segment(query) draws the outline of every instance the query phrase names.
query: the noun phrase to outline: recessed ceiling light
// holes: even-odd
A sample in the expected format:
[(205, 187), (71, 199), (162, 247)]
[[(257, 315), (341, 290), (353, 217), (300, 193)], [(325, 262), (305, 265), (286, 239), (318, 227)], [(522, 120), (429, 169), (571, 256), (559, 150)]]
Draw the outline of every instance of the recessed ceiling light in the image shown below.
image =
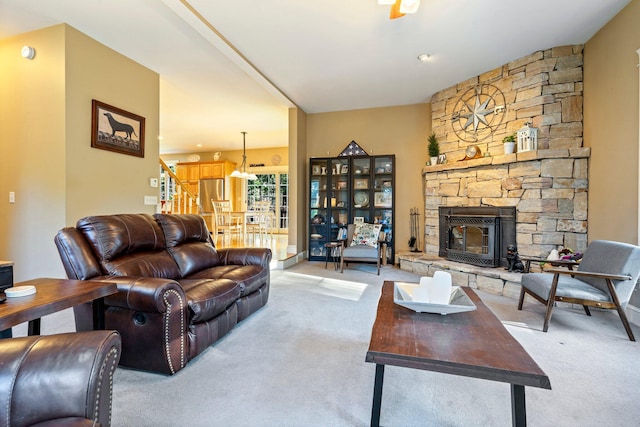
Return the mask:
[(431, 57), (430, 54), (422, 54), (417, 57), (421, 62), (427, 62), (430, 58)]
[(202, 147), (202, 144), (197, 144), (197, 147), (200, 148)]

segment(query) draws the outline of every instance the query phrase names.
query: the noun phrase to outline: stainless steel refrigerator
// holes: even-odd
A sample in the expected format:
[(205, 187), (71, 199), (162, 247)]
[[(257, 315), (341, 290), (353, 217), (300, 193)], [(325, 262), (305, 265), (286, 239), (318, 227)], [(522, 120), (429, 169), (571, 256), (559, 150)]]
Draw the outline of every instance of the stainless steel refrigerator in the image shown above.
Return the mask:
[(204, 213), (211, 213), (214, 211), (210, 200), (225, 200), (225, 178), (216, 178), (214, 179), (204, 179), (199, 181), (199, 196), (203, 214)]

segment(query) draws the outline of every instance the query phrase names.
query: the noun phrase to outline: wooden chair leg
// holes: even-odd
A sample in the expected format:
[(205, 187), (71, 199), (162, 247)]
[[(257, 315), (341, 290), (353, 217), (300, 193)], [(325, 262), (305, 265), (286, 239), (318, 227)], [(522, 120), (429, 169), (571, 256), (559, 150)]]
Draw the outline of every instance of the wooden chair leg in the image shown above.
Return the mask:
[(554, 276), (548, 297), (547, 302), (547, 307), (544, 320), (543, 328), (543, 332), (547, 332), (554, 304), (555, 304), (555, 299), (557, 288), (559, 278), (559, 274), (555, 273)]
[(518, 310), (522, 310), (523, 303), (525, 294), (525, 288), (521, 286), (520, 296), (519, 297)]
[(612, 299), (615, 305), (626, 332), (627, 332), (628, 336), (631, 341), (635, 341), (635, 338), (623, 308), (620, 303), (616, 293), (615, 288), (611, 279), (606, 279), (607, 285)]
[(620, 306), (617, 307), (618, 313), (625, 329), (630, 340), (631, 341), (635, 341), (635, 338), (623, 308)]

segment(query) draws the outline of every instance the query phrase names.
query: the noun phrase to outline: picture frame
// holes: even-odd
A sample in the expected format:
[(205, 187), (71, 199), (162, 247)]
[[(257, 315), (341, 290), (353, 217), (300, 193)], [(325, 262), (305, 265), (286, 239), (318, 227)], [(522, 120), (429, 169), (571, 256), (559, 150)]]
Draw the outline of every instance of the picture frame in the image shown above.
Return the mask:
[(345, 181), (341, 181), (337, 182), (337, 188), (338, 190), (342, 190), (347, 188), (347, 182)]
[(312, 168), (312, 174), (315, 175), (320, 175), (321, 171), (321, 167), (318, 165), (313, 165)]
[(357, 189), (368, 189), (368, 179), (364, 178), (365, 179), (354, 179), (354, 188)]
[(374, 206), (377, 207), (391, 207), (392, 205), (392, 201), (389, 193), (385, 192), (375, 192), (374, 197)]
[(135, 114), (93, 99), (92, 102), (91, 147), (138, 157), (144, 157), (145, 134), (145, 118)]
[(364, 222), (364, 217), (354, 217), (353, 222), (355, 224), (363, 224)]

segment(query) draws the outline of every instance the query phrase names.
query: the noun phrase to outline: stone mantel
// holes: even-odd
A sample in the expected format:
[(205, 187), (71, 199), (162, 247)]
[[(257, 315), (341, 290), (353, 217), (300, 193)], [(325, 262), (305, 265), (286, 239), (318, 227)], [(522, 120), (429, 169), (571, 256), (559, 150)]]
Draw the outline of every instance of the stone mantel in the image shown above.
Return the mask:
[(476, 159), (452, 161), (445, 162), (447, 163), (430, 166), (425, 166), (422, 171), (423, 176), (430, 173), (457, 170), (469, 169), (479, 167), (495, 165), (502, 165), (519, 162), (547, 159), (569, 159), (590, 158), (590, 148), (586, 147), (581, 148), (559, 149), (551, 149), (532, 151), (503, 155), (484, 157)]
[(516, 244), (521, 255), (532, 257), (546, 257), (551, 250), (566, 246), (582, 252), (587, 246), (587, 233), (588, 159), (590, 155), (590, 147), (548, 149), (460, 161), (453, 161), (423, 168), (425, 207), (425, 254), (437, 255), (439, 250), (438, 209), (442, 206), (511, 206), (516, 208)]

